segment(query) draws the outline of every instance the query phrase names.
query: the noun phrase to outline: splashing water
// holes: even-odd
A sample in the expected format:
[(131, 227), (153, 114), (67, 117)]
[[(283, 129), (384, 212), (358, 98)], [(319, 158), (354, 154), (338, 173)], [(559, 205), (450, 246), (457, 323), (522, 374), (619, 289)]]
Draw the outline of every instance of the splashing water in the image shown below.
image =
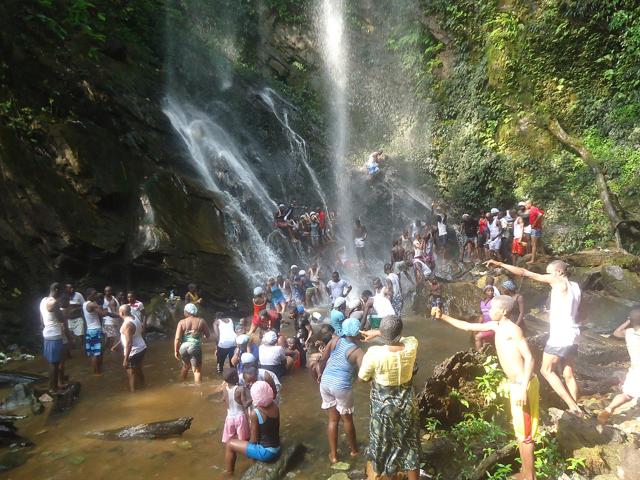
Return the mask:
[[(275, 204), (253, 173), (230, 137), (225, 130), (205, 114), (190, 106), (181, 104), (174, 97), (169, 97), (163, 110), (188, 149), (192, 161), (206, 187), (223, 198), (227, 244), (237, 260), (240, 268), (249, 282), (264, 281), (264, 277), (277, 275), (282, 262), (278, 255), (264, 239), (257, 226), (259, 222), (269, 225), (272, 220), (272, 214)], [(252, 204), (256, 206), (264, 219), (254, 219), (249, 214)], [(233, 191), (240, 192), (233, 196)]]
[(331, 104), (332, 116), (332, 151), (334, 158), (334, 171), (337, 188), (339, 213), (343, 225), (352, 225), (354, 220), (349, 184), (350, 176), (346, 174), (346, 165), (345, 160), (347, 149), (349, 131), (348, 118), (348, 67), (347, 54), (348, 48), (345, 30), (345, 21), (344, 17), (345, 5), (343, 0), (320, 0), (318, 11), (318, 33), (328, 85), (328, 98), (332, 100)]
[[(289, 121), (289, 110), (292, 106), (277, 93), (272, 89), (267, 87), (258, 92), (258, 95), (271, 111), (283, 128), (287, 137), (292, 155), (296, 158), (298, 158), (307, 171), (308, 175), (321, 199), (323, 207), (326, 213), (328, 206), (327, 201), (315, 172), (311, 167), (309, 163), (309, 152), (306, 141), (296, 132), (291, 127)], [(282, 108), (278, 109), (276, 101), (282, 104)]]

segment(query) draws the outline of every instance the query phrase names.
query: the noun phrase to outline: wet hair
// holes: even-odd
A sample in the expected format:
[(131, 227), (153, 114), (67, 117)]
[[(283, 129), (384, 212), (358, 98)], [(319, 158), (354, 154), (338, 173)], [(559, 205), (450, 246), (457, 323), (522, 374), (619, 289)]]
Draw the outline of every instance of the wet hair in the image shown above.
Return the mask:
[(557, 271), (562, 275), (566, 276), (568, 272), (568, 264), (561, 260), (557, 260), (550, 262), (547, 267), (547, 270), (551, 270), (552, 271), (556, 270)]
[(333, 270), (332, 275), (338, 275), (339, 277), (339, 272), (338, 271), (334, 271)]
[(386, 263), (383, 268), (384, 272), (391, 272), (392, 268), (391, 264), (390, 263)]
[(375, 277), (372, 282), (373, 285), (375, 285), (379, 283), (381, 285), (383, 285), (381, 279), (379, 277)]
[(374, 295), (373, 294), (371, 290), (365, 289), (367, 290), (363, 290), (362, 295), (362, 297), (366, 297), (369, 298)]
[(50, 291), (51, 296), (54, 296), (61, 291), (61, 285), (59, 282), (55, 282), (50, 285), (49, 293)]
[(505, 310), (505, 313), (508, 314), (512, 311), (516, 303), (513, 297), (506, 295), (498, 295), (493, 298), (492, 302), (492, 306)]
[(396, 343), (400, 340), (403, 327), (403, 323), (401, 319), (394, 315), (384, 317), (381, 321), (379, 329), (381, 338), (387, 345), (391, 344)]
[(225, 382), (230, 385), (236, 385), (239, 383), (239, 379), (237, 369), (233, 368), (225, 368), (223, 373), (223, 377)]

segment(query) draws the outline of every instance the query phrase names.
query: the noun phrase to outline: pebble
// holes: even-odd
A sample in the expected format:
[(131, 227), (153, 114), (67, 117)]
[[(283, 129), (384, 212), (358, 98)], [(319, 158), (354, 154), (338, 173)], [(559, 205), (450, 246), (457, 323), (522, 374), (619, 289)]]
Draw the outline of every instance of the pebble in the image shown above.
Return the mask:
[(349, 470), (350, 466), (350, 464), (345, 462), (338, 462), (331, 465), (331, 468), (335, 470), (339, 470), (344, 471)]

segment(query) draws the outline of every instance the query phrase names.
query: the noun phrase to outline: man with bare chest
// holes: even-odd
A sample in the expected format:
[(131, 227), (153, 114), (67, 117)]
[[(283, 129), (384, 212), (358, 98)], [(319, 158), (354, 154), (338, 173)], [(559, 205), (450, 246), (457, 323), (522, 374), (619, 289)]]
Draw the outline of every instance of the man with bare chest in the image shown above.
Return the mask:
[(470, 323), (452, 318), (438, 310), (436, 317), (459, 329), (472, 332), (491, 331), (495, 332), (495, 344), (500, 364), (509, 382), (511, 409), (514, 430), (519, 443), (519, 449), (522, 462), (522, 469), (519, 477), (523, 480), (535, 480), (534, 453), (534, 440), (538, 429), (539, 409), (539, 382), (537, 376), (533, 373), (534, 361), (526, 340), (521, 329), (509, 319), (509, 313), (514, 307), (515, 303), (514, 299), (508, 296), (500, 295), (493, 299), (489, 313), (491, 321), (484, 323)]

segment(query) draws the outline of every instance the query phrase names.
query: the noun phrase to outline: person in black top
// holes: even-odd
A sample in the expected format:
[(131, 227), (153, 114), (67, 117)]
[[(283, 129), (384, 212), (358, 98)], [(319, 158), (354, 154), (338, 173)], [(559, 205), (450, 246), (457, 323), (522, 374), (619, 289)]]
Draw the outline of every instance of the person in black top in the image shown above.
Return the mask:
[(462, 217), (462, 222), (460, 228), (465, 238), (465, 242), (462, 247), (461, 252), (461, 257), (460, 261), (464, 261), (465, 250), (466, 251), (468, 246), (469, 256), (472, 260), (475, 254), (476, 246), (476, 241), (478, 233), (478, 221), (473, 218), (468, 214), (464, 214)]
[(251, 459), (263, 462), (274, 462), (278, 457), (281, 450), (279, 430), (280, 425), (279, 416), (279, 409), (274, 401), (273, 390), (266, 381), (255, 381), (250, 388), (252, 402), (254, 408), (250, 410), (249, 418), (250, 422), (250, 438), (249, 442), (233, 438), (227, 442), (225, 454), (226, 478), (232, 478), (234, 472), (237, 453), (242, 453)]

